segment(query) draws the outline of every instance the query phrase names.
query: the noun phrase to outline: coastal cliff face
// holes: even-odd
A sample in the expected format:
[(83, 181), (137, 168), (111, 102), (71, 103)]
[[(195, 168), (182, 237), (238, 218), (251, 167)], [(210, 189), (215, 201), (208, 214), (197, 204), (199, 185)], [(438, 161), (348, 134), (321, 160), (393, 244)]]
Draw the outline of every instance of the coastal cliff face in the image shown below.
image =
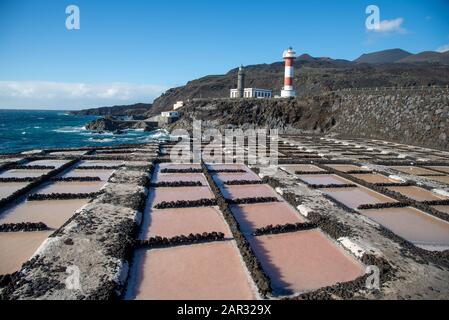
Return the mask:
[(304, 96), (296, 99), (246, 100), (227, 100), (223, 99), (190, 101), (182, 111), (182, 118), (169, 129), (182, 128), (190, 129), (194, 119), (202, 120), (203, 127), (223, 129), (238, 128), (244, 129), (255, 128), (276, 128), (282, 133), (336, 134), (351, 137), (363, 137), (386, 140), (417, 145), (445, 150), (449, 150), (449, 91), (445, 89), (423, 89), (425, 90), (345, 91), (314, 96)]
[(202, 100), (189, 102), (182, 110), (181, 118), (172, 128), (190, 128), (194, 119), (201, 120), (204, 128), (232, 129), (269, 128), (275, 128), (287, 132), (297, 132), (306, 131), (320, 133), (328, 131), (335, 123), (331, 114), (331, 107), (336, 96), (332, 94), (306, 97), (300, 99), (231, 99)]

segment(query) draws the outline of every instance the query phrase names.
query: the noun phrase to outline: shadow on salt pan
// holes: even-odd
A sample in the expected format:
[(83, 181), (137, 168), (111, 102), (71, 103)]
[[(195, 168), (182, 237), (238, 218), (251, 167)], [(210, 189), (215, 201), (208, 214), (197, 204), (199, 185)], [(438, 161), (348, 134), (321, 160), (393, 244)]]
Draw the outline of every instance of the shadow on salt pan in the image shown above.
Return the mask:
[(281, 198), (278, 195), (269, 185), (265, 184), (258, 184), (254, 185), (228, 185), (221, 188), (223, 194), (226, 199), (232, 199), (232, 200), (244, 198), (268, 197), (275, 197), (279, 199)]
[(364, 266), (331, 241), (321, 232), (317, 230), (310, 230), (291, 233), (253, 237), (249, 237), (249, 241), (264, 270), (271, 279), (272, 288), (275, 294), (282, 295), (312, 291), (320, 288), (354, 280), (364, 274)]

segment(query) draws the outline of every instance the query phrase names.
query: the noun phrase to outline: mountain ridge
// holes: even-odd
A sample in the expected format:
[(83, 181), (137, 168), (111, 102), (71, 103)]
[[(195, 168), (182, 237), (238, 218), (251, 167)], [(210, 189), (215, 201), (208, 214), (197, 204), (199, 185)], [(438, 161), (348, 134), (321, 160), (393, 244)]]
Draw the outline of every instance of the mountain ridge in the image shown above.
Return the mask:
[(352, 61), (358, 63), (393, 63), (413, 55), (414, 54), (401, 49), (397, 48), (395, 49), (391, 49), (385, 50), (369, 53), (363, 54), (358, 58)]

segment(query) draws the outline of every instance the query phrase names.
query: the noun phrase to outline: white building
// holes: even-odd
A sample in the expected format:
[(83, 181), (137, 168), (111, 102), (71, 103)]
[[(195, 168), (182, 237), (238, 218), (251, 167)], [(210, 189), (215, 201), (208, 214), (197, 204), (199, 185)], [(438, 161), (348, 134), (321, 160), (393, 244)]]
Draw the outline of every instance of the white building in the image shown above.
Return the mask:
[(182, 101), (177, 101), (173, 106), (173, 110), (176, 110), (183, 107), (184, 106), (184, 102)]
[(161, 112), (161, 117), (168, 118), (177, 118), (179, 117), (179, 113), (176, 111), (167, 111), (165, 112)]
[[(272, 90), (257, 88), (245, 88), (244, 91), (244, 98), (271, 98), (272, 96)], [(238, 89), (231, 89), (230, 92), (230, 98), (238, 98), (239, 96)]]

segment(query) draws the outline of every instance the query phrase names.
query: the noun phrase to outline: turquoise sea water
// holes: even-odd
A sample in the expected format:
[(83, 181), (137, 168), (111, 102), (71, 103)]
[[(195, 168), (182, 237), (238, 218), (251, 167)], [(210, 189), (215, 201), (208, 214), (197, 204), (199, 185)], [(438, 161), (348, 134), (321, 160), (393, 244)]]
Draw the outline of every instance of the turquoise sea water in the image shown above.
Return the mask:
[(56, 148), (67, 148), (89, 146), (103, 146), (121, 144), (128, 144), (141, 143), (165, 136), (162, 131), (148, 132), (133, 130), (126, 131), (124, 135), (115, 135), (111, 133), (100, 134), (86, 130), (84, 127), (88, 122), (97, 118), (96, 116), (75, 116), (63, 111), (8, 110), (0, 110), (0, 153), (11, 153), (20, 152), (33, 149)]

